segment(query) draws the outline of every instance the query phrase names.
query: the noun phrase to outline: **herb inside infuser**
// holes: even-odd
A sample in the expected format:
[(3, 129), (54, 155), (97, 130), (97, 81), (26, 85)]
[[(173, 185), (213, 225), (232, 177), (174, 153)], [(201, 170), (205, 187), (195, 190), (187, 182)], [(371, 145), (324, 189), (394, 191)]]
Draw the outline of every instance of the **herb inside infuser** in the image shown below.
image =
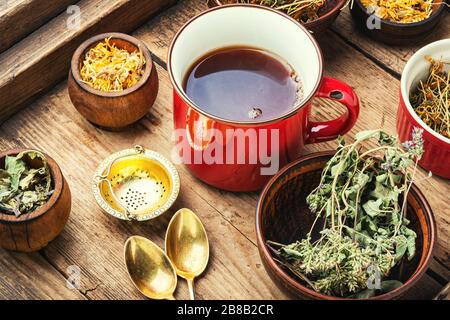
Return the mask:
[[(13, 214), (17, 216), (35, 211), (49, 200), (53, 192), (52, 180), (47, 160), (43, 154), (37, 151), (25, 151), (16, 156), (6, 156), (5, 161), (4, 168), (0, 169), (0, 213)], [(31, 160), (38, 159), (33, 163), (42, 163), (37, 167), (32, 167), (23, 159), (27, 158)]]
[(420, 81), (417, 89), (412, 92), (410, 99), (411, 104), (415, 111), (426, 124), (427, 125), (436, 132), (447, 138), (450, 138), (450, 72), (445, 72), (443, 68), (447, 65), (450, 65), (450, 62), (437, 61), (428, 56), (426, 58), (431, 64), (429, 75), (425, 81)]
[[(396, 138), (380, 130), (375, 130), (360, 132), (352, 144), (346, 146), (343, 139), (339, 139), (339, 146), (336, 153), (326, 165), (322, 173), (320, 185), (307, 196), (307, 202), (311, 211), (316, 217), (310, 231), (304, 239), (288, 245), (268, 241), (277, 261), (289, 270), (308, 286), (317, 292), (340, 297), (366, 298), (382, 292), (389, 291), (401, 285), (399, 281), (391, 279), (387, 280), (393, 268), (405, 258), (410, 260), (414, 257), (416, 249), (416, 233), (408, 227), (409, 222), (406, 217), (407, 203), (407, 196), (412, 184), (418, 161), (423, 153), (422, 129), (414, 129), (413, 140), (404, 145), (407, 151), (401, 149)], [(381, 290), (367, 289), (368, 281), (372, 274), (377, 271), (381, 278)], [(362, 149), (362, 143), (378, 137), (378, 146), (366, 151)]]
[(146, 62), (141, 51), (130, 52), (124, 49), (120, 49), (110, 42), (110, 38), (100, 42), (86, 53), (80, 72), (82, 81), (95, 89), (106, 92), (117, 91), (121, 91), (136, 85), (142, 77), (144, 73), (144, 67)]

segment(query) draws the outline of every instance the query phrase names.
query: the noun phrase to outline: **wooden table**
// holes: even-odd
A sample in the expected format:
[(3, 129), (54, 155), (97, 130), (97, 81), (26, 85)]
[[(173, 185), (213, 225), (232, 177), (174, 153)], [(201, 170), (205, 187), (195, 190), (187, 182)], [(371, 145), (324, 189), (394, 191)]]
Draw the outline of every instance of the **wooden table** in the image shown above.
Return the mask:
[[(0, 298), (7, 299), (143, 299), (129, 280), (123, 262), (123, 243), (131, 235), (144, 235), (161, 246), (169, 219), (176, 210), (183, 207), (191, 208), (201, 217), (209, 234), (211, 249), (210, 265), (196, 286), (198, 299), (285, 299), (289, 297), (275, 286), (266, 273), (260, 261), (255, 239), (254, 218), (258, 193), (236, 194), (211, 188), (197, 180), (182, 166), (178, 166), (182, 182), (180, 197), (170, 212), (153, 221), (143, 224), (121, 222), (104, 215), (97, 206), (90, 190), (91, 178), (99, 162), (113, 152), (140, 144), (157, 151), (169, 157), (173, 145), (171, 134), (173, 125), (171, 108), (172, 92), (166, 69), (166, 56), (169, 44), (176, 31), (191, 17), (206, 9), (205, 0), (188, 0), (180, 2), (136, 30), (133, 35), (145, 42), (154, 55), (160, 78), (160, 91), (155, 105), (149, 114), (130, 130), (118, 133), (103, 131), (93, 126), (80, 116), (70, 102), (65, 81), (0, 125), (0, 149), (21, 147), (38, 148), (52, 156), (60, 165), (70, 185), (73, 197), (73, 206), (70, 219), (63, 233), (45, 249), (33, 254), (22, 254), (0, 250)], [(318, 39), (325, 55), (327, 75), (343, 80), (353, 86), (360, 97), (362, 105), (361, 116), (356, 126), (349, 135), (349, 139), (359, 130), (381, 127), (394, 133), (400, 73), (408, 58), (420, 47), (435, 40), (450, 37), (450, 16), (447, 12), (438, 30), (424, 41), (404, 48), (388, 47), (366, 38), (356, 30), (346, 9), (341, 14), (331, 30)], [(448, 181), (434, 177), (419, 183), (434, 210), (438, 227), (439, 237), (436, 256), (426, 274), (411, 293), (410, 298), (430, 298), (437, 294), (450, 279), (450, 207), (448, 203), (450, 189)], [(339, 107), (324, 101), (322, 108), (315, 108), (315, 119), (329, 119), (343, 110)], [(72, 276), (73, 265), (81, 270), (80, 289), (68, 289), (66, 279)], [(307, 146), (305, 153), (336, 148), (333, 142)], [(188, 297), (185, 282), (181, 280), (175, 297), (182, 300)], [(419, 179), (427, 174), (421, 170)]]

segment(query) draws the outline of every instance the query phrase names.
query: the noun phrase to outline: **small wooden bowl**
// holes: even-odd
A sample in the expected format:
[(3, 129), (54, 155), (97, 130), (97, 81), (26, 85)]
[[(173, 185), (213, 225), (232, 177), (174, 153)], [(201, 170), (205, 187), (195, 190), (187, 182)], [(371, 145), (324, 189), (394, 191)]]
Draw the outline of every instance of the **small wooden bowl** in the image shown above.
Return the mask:
[(368, 12), (366, 7), (362, 4), (360, 0), (355, 0), (353, 5), (350, 10), (352, 17), (359, 29), (375, 40), (391, 45), (405, 45), (412, 44), (424, 38), (431, 33), (438, 24), (445, 8), (445, 1), (439, 0), (434, 0), (433, 11), (430, 17), (422, 21), (413, 23), (398, 23), (387, 20), (380, 19), (380, 28), (376, 29), (369, 29), (367, 23), (368, 19), (373, 17)]
[[(340, 13), (345, 4), (347, 0), (328, 0), (325, 6), (319, 10), (319, 18), (313, 21), (301, 24), (313, 34), (318, 35), (324, 33), (331, 25), (336, 19)], [(210, 8), (223, 5), (229, 5), (226, 1), (222, 0), (208, 0), (208, 5)]]
[[(71, 70), (69, 74), (68, 85), (69, 95), (72, 102), (76, 109), (89, 121), (94, 124), (103, 128), (115, 131), (123, 129), (141, 119), (150, 109), (153, 105), (156, 99), (159, 87), (157, 71), (151, 57), (150, 52), (143, 42), (135, 38), (125, 34), (117, 33), (104, 33), (91, 38), (86, 41), (78, 47), (73, 56), (71, 62)], [(138, 83), (131, 87), (122, 91), (114, 92), (104, 92), (93, 88), (82, 81), (80, 74), (80, 69), (83, 63), (85, 55), (90, 49), (107, 38), (111, 38), (110, 42), (115, 45), (120, 49), (125, 49), (131, 52), (137, 50), (141, 50), (146, 62), (144, 74)]]
[[(267, 240), (288, 244), (305, 237), (313, 223), (315, 216), (311, 214), (306, 201), (306, 197), (319, 183), (322, 171), (326, 163), (333, 155), (335, 151), (311, 154), (300, 159), (282, 169), (276, 176), (271, 179), (262, 192), (256, 209), (256, 223), (257, 241), (260, 255), (267, 272), (278, 286), (297, 297), (307, 299), (334, 300), (339, 298), (318, 293), (302, 284), (298, 279), (275, 262), (266, 244)], [(375, 300), (388, 299), (398, 299), (405, 295), (424, 274), (431, 260), (436, 241), (436, 227), (432, 211), (424, 196), (414, 184), (409, 194), (407, 216), (411, 222), (409, 226), (417, 233), (417, 245), (416, 256), (410, 261), (403, 264), (401, 276), (397, 267), (393, 269), (392, 274), (397, 274), (399, 279), (404, 283), (401, 287), (385, 294), (370, 298)]]
[[(40, 250), (60, 234), (66, 224), (70, 214), (71, 208), (71, 193), (68, 185), (58, 165), (53, 159), (46, 155), (48, 162), (54, 185), (54, 192), (47, 203), (33, 212), (17, 216), (0, 213), (0, 247), (9, 250), (24, 252), (32, 252)], [(4, 168), (5, 156), (14, 156), (24, 151), (24, 149), (15, 149), (0, 153), (0, 167)], [(33, 167), (33, 161), (28, 158), (27, 163)]]

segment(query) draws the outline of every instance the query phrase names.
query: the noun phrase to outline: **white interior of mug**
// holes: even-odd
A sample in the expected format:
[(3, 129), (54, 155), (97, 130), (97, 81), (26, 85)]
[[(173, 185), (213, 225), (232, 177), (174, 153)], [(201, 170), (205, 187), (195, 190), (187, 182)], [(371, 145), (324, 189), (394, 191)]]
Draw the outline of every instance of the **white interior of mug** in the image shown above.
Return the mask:
[[(427, 56), (431, 56), (434, 60), (442, 60), (450, 63), (450, 39), (446, 39), (434, 42), (422, 48), (413, 55), (407, 63), (402, 74), (401, 83), (401, 94), (410, 114), (415, 120), (421, 124), (424, 129), (428, 132), (446, 143), (450, 143), (450, 139), (444, 137), (433, 130), (423, 122), (419, 116), (417, 115), (412, 106), (409, 98), (411, 93), (415, 90), (421, 81), (425, 81), (429, 74), (430, 66), (430, 62), (424, 58)], [(445, 69), (448, 73), (450, 65), (446, 65)]]
[(183, 89), (184, 78), (194, 63), (207, 53), (221, 48), (233, 46), (244, 46), (255, 47), (276, 54), (290, 64), (300, 77), (303, 87), (303, 98), (294, 112), (314, 95), (320, 83), (322, 76), (322, 56), (317, 44), (307, 30), (294, 20), (274, 10), (258, 6), (244, 5), (232, 5), (218, 7), (198, 16), (186, 24), (174, 40), (169, 56), (169, 72), (171, 72), (172, 80), (177, 89), (191, 105), (195, 105), (186, 95)]

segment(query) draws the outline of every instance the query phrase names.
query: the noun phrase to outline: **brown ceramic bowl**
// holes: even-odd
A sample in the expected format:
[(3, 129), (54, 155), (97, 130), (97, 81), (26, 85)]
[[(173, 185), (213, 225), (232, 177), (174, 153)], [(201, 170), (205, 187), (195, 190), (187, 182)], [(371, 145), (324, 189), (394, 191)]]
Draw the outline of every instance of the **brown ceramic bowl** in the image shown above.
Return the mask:
[[(303, 26), (315, 35), (319, 35), (327, 30), (339, 15), (347, 0), (328, 0), (325, 6), (319, 10), (319, 18), (313, 21), (306, 23), (302, 23)], [(224, 0), (208, 0), (209, 7), (221, 6), (222, 5), (230, 4), (230, 1)]]
[[(278, 286), (299, 298), (309, 299), (332, 300), (339, 298), (318, 293), (305, 286), (295, 278), (292, 274), (281, 267), (275, 262), (265, 241), (270, 240), (281, 243), (291, 243), (304, 237), (309, 231), (315, 217), (309, 210), (305, 200), (307, 196), (319, 183), (322, 170), (327, 162), (335, 152), (323, 152), (306, 156), (283, 168), (277, 175), (272, 178), (262, 192), (256, 209), (256, 230), (258, 247), (262, 261), (269, 275)], [(401, 274), (399, 270), (393, 269), (393, 276), (404, 283), (401, 287), (385, 294), (377, 296), (370, 299), (399, 299), (407, 293), (424, 274), (431, 260), (436, 240), (436, 228), (434, 218), (430, 207), (423, 195), (414, 184), (408, 197), (408, 207), (407, 216), (411, 222), (410, 226), (417, 234), (417, 252), (412, 261), (404, 263)]]
[[(157, 71), (151, 57), (150, 52), (143, 42), (135, 38), (125, 34), (117, 33), (104, 33), (91, 38), (84, 42), (75, 52), (71, 61), (71, 70), (69, 74), (68, 87), (70, 97), (72, 102), (75, 107), (87, 120), (96, 125), (109, 130), (121, 130), (141, 119), (150, 109), (154, 103), (158, 92), (159, 87)], [(143, 53), (146, 63), (143, 76), (138, 83), (131, 87), (122, 91), (114, 92), (104, 92), (93, 88), (85, 83), (81, 81), (80, 70), (86, 53), (93, 47), (107, 38), (111, 38), (110, 42), (115, 45), (120, 49), (125, 49), (131, 52), (139, 50)]]
[(353, 18), (359, 29), (375, 40), (392, 45), (403, 45), (414, 44), (431, 33), (438, 24), (446, 6), (444, 1), (440, 0), (434, 0), (433, 11), (430, 17), (422, 21), (413, 23), (398, 23), (387, 20), (380, 19), (380, 28), (370, 29), (368, 27), (367, 22), (371, 14), (368, 13), (366, 7), (361, 2), (361, 0), (355, 0), (353, 5), (350, 10)]
[[(68, 185), (58, 165), (53, 159), (46, 155), (53, 180), (54, 192), (47, 203), (33, 212), (22, 215), (18, 217), (6, 214), (0, 212), (0, 247), (9, 250), (24, 252), (32, 252), (40, 250), (61, 233), (69, 217), (71, 209), (71, 193)], [(0, 168), (4, 168), (5, 157), (16, 155), (26, 150), (22, 149), (15, 149), (0, 153)], [(26, 159), (27, 163), (32, 167), (34, 162), (39, 160)]]

